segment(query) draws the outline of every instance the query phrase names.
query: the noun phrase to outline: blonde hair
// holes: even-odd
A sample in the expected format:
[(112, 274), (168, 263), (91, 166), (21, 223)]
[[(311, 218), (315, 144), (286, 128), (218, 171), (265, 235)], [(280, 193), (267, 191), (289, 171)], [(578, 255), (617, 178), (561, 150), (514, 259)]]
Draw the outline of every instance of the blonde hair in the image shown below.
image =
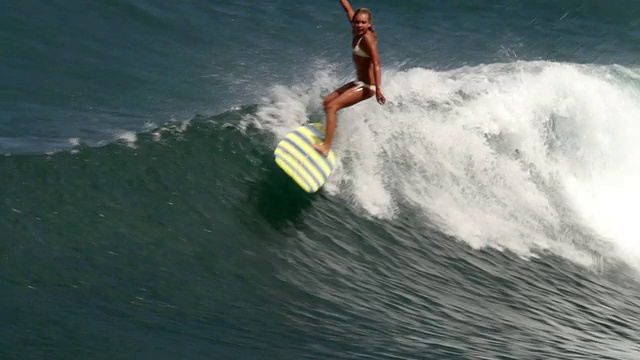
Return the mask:
[[(365, 14), (369, 17), (369, 22), (372, 22), (372, 12), (367, 8), (360, 8), (356, 9), (353, 16), (351, 20), (352, 24), (354, 22), (357, 15), (361, 13)], [(377, 39), (377, 35), (373, 26), (372, 24), (368, 30), (372, 31), (376, 39)], [(351, 31), (355, 34), (355, 28)]]

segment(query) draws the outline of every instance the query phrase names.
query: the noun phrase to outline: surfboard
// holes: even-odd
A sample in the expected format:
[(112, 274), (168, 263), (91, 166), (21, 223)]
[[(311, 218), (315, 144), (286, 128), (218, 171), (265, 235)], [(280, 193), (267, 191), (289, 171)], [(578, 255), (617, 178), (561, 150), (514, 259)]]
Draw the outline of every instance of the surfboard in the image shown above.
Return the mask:
[(324, 185), (334, 169), (337, 161), (335, 153), (331, 149), (327, 158), (313, 148), (312, 144), (320, 143), (324, 138), (324, 126), (320, 123), (311, 123), (298, 127), (289, 132), (278, 144), (274, 152), (275, 163), (300, 186), (304, 190), (309, 193), (315, 193)]

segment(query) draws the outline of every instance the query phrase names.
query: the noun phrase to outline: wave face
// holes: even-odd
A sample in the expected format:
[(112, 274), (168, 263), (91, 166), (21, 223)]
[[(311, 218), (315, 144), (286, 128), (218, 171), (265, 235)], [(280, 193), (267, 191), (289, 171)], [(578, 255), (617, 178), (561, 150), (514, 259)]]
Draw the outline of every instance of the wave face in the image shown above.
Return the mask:
[[(341, 111), (335, 147), (341, 162), (323, 191), (310, 197), (273, 164), (274, 143), (293, 126), (322, 116), (319, 93), (340, 79), (323, 70), (307, 87), (274, 87), (261, 104), (123, 134), (105, 146), (89, 146), (78, 139), (72, 149), (43, 155), (8, 155), (0, 158), (4, 213), (0, 225), (7, 236), (0, 250), (4, 254), (2, 278), (8, 293), (2, 318), (7, 333), (18, 334), (22, 342), (37, 344), (27, 352), (14, 345), (3, 347), (4, 355), (75, 354), (108, 354), (116, 357), (131, 354), (217, 354), (231, 358), (368, 358), (541, 356), (555, 358), (592, 357), (618, 359), (638, 356), (638, 335), (633, 324), (638, 315), (637, 270), (633, 225), (620, 205), (635, 206), (608, 189), (636, 172), (631, 155), (636, 149), (634, 81), (626, 68), (519, 62), (437, 72), (418, 68), (390, 74), (387, 86), (390, 103), (382, 107), (371, 101)], [(105, 336), (101, 331), (107, 323), (112, 330)]]

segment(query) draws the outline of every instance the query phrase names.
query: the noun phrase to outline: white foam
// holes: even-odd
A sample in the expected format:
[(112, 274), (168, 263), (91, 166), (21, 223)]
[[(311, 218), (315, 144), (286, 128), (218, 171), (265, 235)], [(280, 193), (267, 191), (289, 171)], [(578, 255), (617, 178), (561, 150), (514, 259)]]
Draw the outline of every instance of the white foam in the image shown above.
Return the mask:
[[(425, 220), (436, 224), (441, 231), (451, 234), (477, 248), (489, 246), (512, 251), (529, 257), (534, 249), (544, 249), (587, 265), (592, 262), (590, 253), (573, 245), (583, 233), (567, 231), (565, 211), (575, 211), (583, 223), (611, 241), (631, 263), (640, 257), (639, 232), (633, 217), (640, 209), (640, 133), (638, 125), (640, 106), (635, 93), (608, 72), (613, 69), (620, 75), (620, 69), (545, 62), (516, 62), (459, 68), (445, 73), (418, 68), (401, 72), (385, 71), (383, 88), (389, 104), (382, 106), (371, 100), (340, 111), (334, 147), (340, 158), (341, 166), (326, 186), (326, 190), (351, 202), (371, 216), (392, 219), (401, 203), (407, 203), (421, 210)], [(308, 121), (309, 114), (321, 111), (321, 98), (349, 79), (338, 77), (331, 71), (318, 70), (314, 80), (291, 87), (275, 86), (252, 121), (280, 138), (294, 126)]]
[(114, 139), (117, 141), (125, 143), (128, 147), (135, 148), (136, 148), (137, 136), (136, 132), (132, 131), (118, 130), (114, 132)]
[(577, 90), (575, 96), (580, 113), (571, 130), (561, 129), (574, 135), (567, 143), (566, 150), (564, 185), (571, 202), (582, 217), (584, 222), (616, 245), (617, 255), (625, 259), (631, 264), (640, 268), (640, 225), (637, 220), (637, 215), (640, 211), (640, 125), (640, 100), (637, 90), (613, 81), (592, 80)]

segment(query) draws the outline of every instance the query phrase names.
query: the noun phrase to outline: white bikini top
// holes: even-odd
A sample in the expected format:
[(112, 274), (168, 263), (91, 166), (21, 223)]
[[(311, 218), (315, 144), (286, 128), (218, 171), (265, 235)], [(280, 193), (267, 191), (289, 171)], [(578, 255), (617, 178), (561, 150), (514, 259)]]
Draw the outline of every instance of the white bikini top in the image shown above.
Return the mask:
[(368, 58), (370, 57), (364, 50), (359, 47), (360, 43), (362, 40), (364, 36), (361, 36), (356, 45), (353, 49), (353, 54), (363, 57)]

